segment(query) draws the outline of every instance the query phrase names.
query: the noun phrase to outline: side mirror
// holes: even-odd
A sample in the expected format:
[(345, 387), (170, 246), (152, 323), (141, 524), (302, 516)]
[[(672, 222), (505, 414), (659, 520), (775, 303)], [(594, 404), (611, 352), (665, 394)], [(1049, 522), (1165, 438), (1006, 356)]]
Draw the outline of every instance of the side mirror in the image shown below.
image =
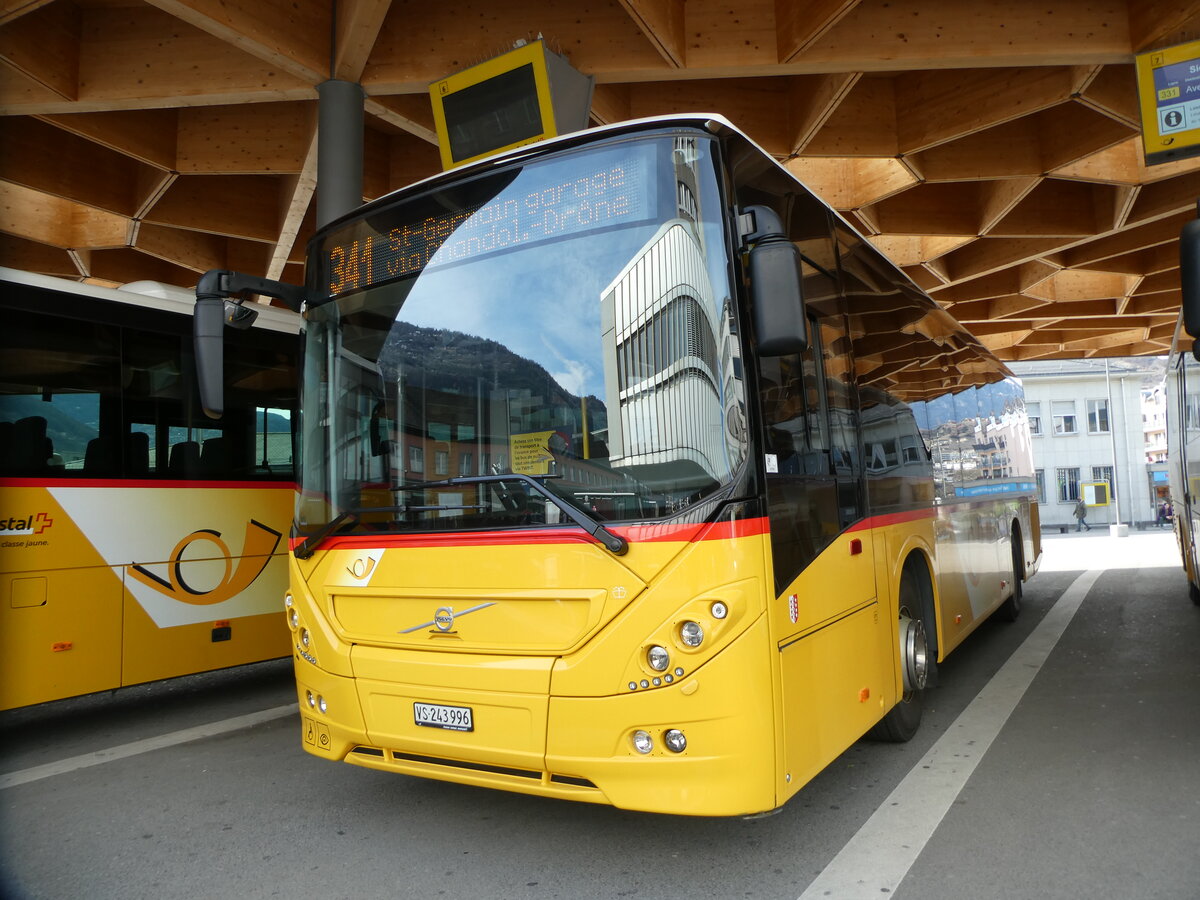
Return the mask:
[(219, 420), (223, 413), (223, 392), (224, 382), (223, 359), (223, 331), (225, 323), (225, 302), (220, 296), (205, 296), (197, 299), (193, 317), (193, 327), (198, 386), (203, 410), (208, 417)]
[(754, 223), (744, 240), (752, 244), (749, 254), (748, 272), (758, 352), (766, 358), (801, 352), (807, 348), (807, 322), (803, 298), (801, 254), (797, 246), (787, 239), (778, 216), (767, 207), (754, 206), (747, 208), (747, 214), (752, 215)]
[(306, 301), (305, 288), (268, 279), (225, 270), (210, 270), (201, 277), (197, 285), (193, 329), (197, 376), (202, 408), (207, 416), (216, 420), (222, 416), (224, 403), (223, 328), (227, 325), (239, 329), (248, 329), (257, 317), (257, 311), (226, 298), (251, 293), (259, 293), (279, 299), (295, 311), (300, 311)]

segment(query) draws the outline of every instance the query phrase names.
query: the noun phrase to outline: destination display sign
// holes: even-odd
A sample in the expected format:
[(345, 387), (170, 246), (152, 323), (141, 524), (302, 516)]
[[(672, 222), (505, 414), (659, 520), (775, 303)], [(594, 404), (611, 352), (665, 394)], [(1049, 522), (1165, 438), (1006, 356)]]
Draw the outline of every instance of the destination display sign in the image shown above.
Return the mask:
[(599, 152), (564, 157), (545, 164), (528, 166), (501, 190), (481, 202), (470, 195), (470, 184), (460, 192), (467, 201), (462, 207), (417, 214), (431, 205), (414, 202), (371, 214), (330, 235), (324, 242), (317, 288), (326, 297), (334, 297), (395, 281), (433, 266), (460, 263), (495, 253), (648, 220), (654, 213), (656, 183), (653, 177), (654, 144), (627, 144)]
[(1143, 147), (1147, 164), (1152, 165), (1200, 155), (1200, 41), (1142, 54), (1136, 59), (1143, 134)]

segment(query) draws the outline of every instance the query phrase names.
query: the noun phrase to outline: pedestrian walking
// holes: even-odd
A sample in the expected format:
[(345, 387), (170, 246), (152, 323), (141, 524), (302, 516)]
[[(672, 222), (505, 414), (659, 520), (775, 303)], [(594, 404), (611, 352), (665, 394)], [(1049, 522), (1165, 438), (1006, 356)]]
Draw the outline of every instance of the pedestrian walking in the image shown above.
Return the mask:
[(1090, 526), (1086, 521), (1087, 507), (1082, 498), (1078, 499), (1074, 509), (1074, 515), (1077, 520), (1077, 533), (1084, 529), (1090, 532)]

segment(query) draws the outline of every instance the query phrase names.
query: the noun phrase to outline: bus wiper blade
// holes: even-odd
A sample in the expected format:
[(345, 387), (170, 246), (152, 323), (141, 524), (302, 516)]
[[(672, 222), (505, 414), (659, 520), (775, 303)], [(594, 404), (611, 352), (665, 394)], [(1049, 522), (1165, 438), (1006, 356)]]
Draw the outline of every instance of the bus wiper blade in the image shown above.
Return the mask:
[[(585, 511), (576, 507), (549, 491), (536, 477), (521, 473), (499, 474), (456, 477), (437, 482), (408, 483), (399, 485), (394, 489), (400, 491), (409, 491), (419, 489), (489, 483), (518, 481), (529, 485), (552, 503), (578, 525), (594, 537), (616, 556), (624, 555), (628, 549), (628, 542), (622, 537), (610, 531), (592, 516)], [(554, 475), (539, 476), (543, 479), (559, 477)]]
[(314, 533), (308, 537), (294, 549), (293, 554), (297, 559), (309, 559), (315, 552), (318, 545), (346, 523), (355, 524), (360, 520), (356, 511), (346, 511), (341, 513)]

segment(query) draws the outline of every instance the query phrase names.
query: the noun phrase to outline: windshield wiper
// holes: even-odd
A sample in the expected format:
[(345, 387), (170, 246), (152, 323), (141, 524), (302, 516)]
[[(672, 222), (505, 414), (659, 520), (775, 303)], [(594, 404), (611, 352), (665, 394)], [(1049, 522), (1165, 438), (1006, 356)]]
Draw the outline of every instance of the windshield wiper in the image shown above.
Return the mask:
[[(410, 491), (422, 489), (477, 484), (518, 481), (529, 485), (551, 502), (562, 512), (616, 555), (624, 555), (628, 549), (628, 542), (622, 537), (608, 530), (594, 517), (551, 492), (533, 476), (520, 473), (500, 474), (456, 477), (436, 482), (424, 482), (401, 484), (392, 489), (399, 491)], [(550, 478), (559, 476), (547, 475), (542, 478)]]
[(315, 552), (318, 545), (342, 526), (347, 523), (354, 525), (359, 521), (359, 514), (354, 511), (346, 511), (339, 514), (334, 518), (308, 537), (294, 549), (293, 554), (297, 559), (309, 559)]

